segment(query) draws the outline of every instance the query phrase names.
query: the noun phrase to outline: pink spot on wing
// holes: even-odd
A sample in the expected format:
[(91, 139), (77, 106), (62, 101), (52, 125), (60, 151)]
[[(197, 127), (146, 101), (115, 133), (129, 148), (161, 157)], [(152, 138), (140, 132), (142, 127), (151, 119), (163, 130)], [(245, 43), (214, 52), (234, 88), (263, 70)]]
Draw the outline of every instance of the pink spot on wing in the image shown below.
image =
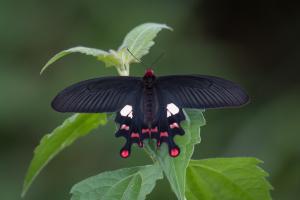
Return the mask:
[(149, 129), (142, 129), (142, 133), (149, 133), (150, 132)]
[(132, 133), (131, 136), (131, 138), (139, 138), (139, 134), (137, 133)]
[(173, 124), (170, 124), (170, 128), (172, 129), (176, 128), (180, 128), (179, 127), (178, 123), (174, 122)]
[(160, 137), (168, 137), (168, 132), (164, 131), (166, 132), (160, 132)]
[(156, 127), (155, 127), (151, 129), (151, 132), (158, 132), (158, 128)]
[(143, 147), (144, 145), (142, 141), (141, 140), (138, 144), (139, 147)]
[(161, 143), (158, 139), (157, 143), (157, 147), (160, 147), (161, 145)]
[(122, 130), (129, 130), (129, 126), (125, 125), (127, 124), (122, 124), (120, 128)]

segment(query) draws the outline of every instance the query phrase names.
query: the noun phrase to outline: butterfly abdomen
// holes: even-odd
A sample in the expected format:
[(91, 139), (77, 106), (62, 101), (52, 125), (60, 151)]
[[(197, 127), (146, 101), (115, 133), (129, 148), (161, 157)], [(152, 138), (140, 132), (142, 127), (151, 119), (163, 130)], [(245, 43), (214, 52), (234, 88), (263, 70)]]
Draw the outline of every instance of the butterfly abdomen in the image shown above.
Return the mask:
[(151, 127), (156, 120), (158, 111), (158, 106), (157, 93), (155, 89), (156, 88), (145, 88), (144, 90), (142, 104), (142, 113), (144, 113), (144, 118), (143, 123), (146, 127), (151, 128)]
[(158, 111), (158, 101), (156, 88), (154, 86), (155, 76), (145, 76), (143, 80), (143, 84), (144, 88), (143, 89), (142, 106), (141, 111), (144, 115), (143, 123), (147, 128), (151, 128), (156, 120)]

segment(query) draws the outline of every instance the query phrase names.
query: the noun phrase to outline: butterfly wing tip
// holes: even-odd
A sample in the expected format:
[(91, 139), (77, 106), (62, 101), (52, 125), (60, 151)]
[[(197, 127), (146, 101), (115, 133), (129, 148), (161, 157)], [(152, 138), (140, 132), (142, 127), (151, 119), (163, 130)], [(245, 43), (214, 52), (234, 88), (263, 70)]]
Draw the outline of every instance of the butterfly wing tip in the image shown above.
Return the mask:
[(60, 107), (58, 101), (57, 103), (56, 97), (51, 103), (51, 108), (56, 111), (58, 112), (65, 113), (66, 111)]

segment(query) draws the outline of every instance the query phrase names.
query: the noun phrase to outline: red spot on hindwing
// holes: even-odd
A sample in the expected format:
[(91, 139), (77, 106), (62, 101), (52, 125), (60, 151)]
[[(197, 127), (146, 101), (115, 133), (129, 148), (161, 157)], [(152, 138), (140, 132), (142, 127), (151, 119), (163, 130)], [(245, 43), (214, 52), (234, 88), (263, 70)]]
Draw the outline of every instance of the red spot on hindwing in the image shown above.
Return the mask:
[(158, 139), (157, 143), (157, 147), (160, 147), (161, 145), (161, 143)]
[(123, 149), (120, 154), (122, 158), (125, 158), (129, 157), (129, 153), (130, 154), (128, 150), (124, 149)]
[(144, 134), (147, 133), (148, 134), (158, 132), (158, 128), (156, 127), (149, 129), (142, 129), (142, 133)]
[(142, 129), (142, 133), (149, 133), (150, 132), (149, 129)]
[(129, 126), (125, 125), (127, 124), (122, 124), (120, 128), (122, 130), (127, 130), (128, 131), (129, 130)]
[(158, 132), (158, 128), (156, 127), (155, 127), (151, 129), (151, 132)]
[(139, 147), (143, 147), (144, 145), (142, 141), (141, 140), (138, 144)]
[(172, 129), (176, 128), (180, 128), (179, 127), (178, 123), (174, 122), (175, 123), (170, 124), (170, 128)]
[(168, 132), (164, 131), (166, 132), (160, 132), (160, 137), (168, 137)]
[(180, 153), (180, 149), (177, 147), (175, 147), (171, 149), (170, 152), (170, 156), (175, 157), (177, 157)]
[(131, 138), (139, 138), (139, 134), (137, 133), (131, 133)]

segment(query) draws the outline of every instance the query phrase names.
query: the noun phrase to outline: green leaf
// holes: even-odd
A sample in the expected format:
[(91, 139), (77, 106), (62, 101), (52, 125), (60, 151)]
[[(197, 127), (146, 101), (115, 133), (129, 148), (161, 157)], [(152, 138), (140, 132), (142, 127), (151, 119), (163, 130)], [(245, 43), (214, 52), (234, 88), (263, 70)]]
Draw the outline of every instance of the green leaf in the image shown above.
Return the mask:
[[(136, 27), (126, 35), (125, 39), (124, 39), (122, 44), (119, 48), (119, 51), (128, 48), (133, 54), (133, 55), (139, 59), (143, 56), (149, 53), (149, 49), (155, 44), (154, 39), (158, 33), (159, 32), (163, 29), (167, 29), (172, 30), (170, 27), (164, 24), (152, 23), (146, 23)], [(123, 57), (123, 62), (129, 64), (133, 62), (137, 62), (133, 56), (131, 55), (126, 51), (124, 51), (124, 54), (120, 56)]]
[(194, 145), (200, 142), (200, 126), (202, 126), (206, 123), (201, 110), (189, 109), (186, 115), (186, 120), (182, 126), (185, 131), (185, 136), (178, 136), (175, 138), (176, 142), (179, 146), (181, 151), (180, 155), (176, 159), (169, 156), (167, 145), (163, 144), (158, 151), (155, 146), (156, 145), (151, 144), (146, 146), (148, 152), (152, 157), (153, 159), (158, 161), (170, 183), (171, 187), (173, 191), (176, 195), (179, 200), (184, 200), (185, 196), (186, 170), (194, 150)]
[(36, 148), (34, 152), (34, 156), (31, 162), (28, 170), (26, 175), (23, 187), (22, 196), (24, 196), (35, 178), (39, 173), (51, 159), (66, 147), (72, 144), (76, 140), (81, 137), (86, 135), (92, 130), (96, 128), (100, 125), (106, 124), (106, 114), (75, 114), (69, 118), (65, 120), (63, 124), (55, 129), (54, 129), (52, 133), (45, 135), (40, 142), (40, 143)]
[(186, 197), (190, 200), (199, 200), (197, 199), (206, 200), (216, 199), (229, 200), (271, 200), (270, 191), (273, 187), (266, 180), (267, 173), (259, 167), (257, 165), (262, 162), (254, 158), (212, 158), (214, 159), (192, 160), (189, 165), (187, 171)]
[(72, 53), (80, 53), (96, 57), (99, 61), (103, 61), (107, 67), (114, 66), (116, 67), (120, 75), (124, 75), (129, 76), (129, 64), (133, 62), (137, 62), (133, 57), (133, 56), (128, 53), (127, 48), (129, 48), (131, 52), (136, 56), (134, 57), (140, 58), (148, 53), (150, 48), (154, 45), (153, 39), (155, 38), (159, 31), (163, 29), (167, 29), (171, 30), (171, 28), (164, 24), (150, 23), (146, 23), (136, 27), (126, 35), (122, 45), (119, 47), (118, 51), (113, 50), (105, 51), (98, 49), (86, 47), (82, 47), (80, 46), (71, 48), (60, 52), (53, 56), (45, 65), (42, 69), (40, 73), (41, 75), (48, 67), (48, 66), (55, 62), (61, 58)]
[(75, 47), (65, 50), (62, 51), (53, 56), (45, 65), (42, 69), (40, 73), (41, 74), (45, 71), (47, 67), (61, 58), (72, 53), (80, 53), (92, 56), (97, 57), (98, 60), (102, 61), (107, 65), (105, 66), (110, 66), (119, 64), (120, 62), (116, 56), (116, 53), (113, 51), (108, 52), (98, 49), (85, 47), (77, 46), (79, 47)]
[(76, 184), (71, 190), (72, 200), (136, 200), (142, 200), (146, 198), (146, 195), (150, 193), (153, 189), (155, 185), (157, 180), (163, 178), (162, 172), (160, 168), (157, 164), (153, 164), (155, 165), (150, 165), (138, 167), (126, 168), (108, 172), (105, 172), (95, 176), (86, 179)]

